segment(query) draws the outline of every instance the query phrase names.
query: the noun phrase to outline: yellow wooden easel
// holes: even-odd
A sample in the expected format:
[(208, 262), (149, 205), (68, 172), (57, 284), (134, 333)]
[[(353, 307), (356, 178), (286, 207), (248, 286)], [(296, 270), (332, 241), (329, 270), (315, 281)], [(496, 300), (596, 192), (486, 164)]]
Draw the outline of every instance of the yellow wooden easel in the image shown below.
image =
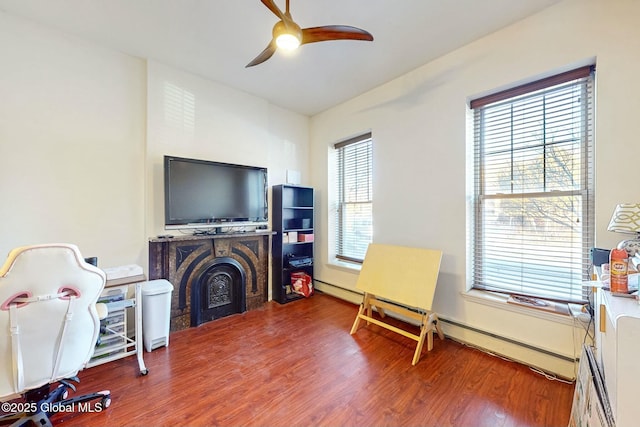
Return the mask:
[[(427, 351), (431, 351), (433, 347), (433, 332), (437, 331), (439, 338), (444, 339), (444, 335), (438, 323), (437, 315), (431, 311), (442, 253), (436, 250), (376, 244), (370, 244), (365, 257), (356, 287), (364, 292), (363, 300), (350, 333), (355, 334), (362, 320), (372, 323), (417, 341), (412, 365), (416, 365), (420, 357), (426, 337), (427, 340)], [(386, 316), (385, 309), (420, 322), (420, 334), (416, 335), (372, 317), (372, 313), (374, 306), (382, 318)], [(415, 311), (405, 307), (414, 307)]]

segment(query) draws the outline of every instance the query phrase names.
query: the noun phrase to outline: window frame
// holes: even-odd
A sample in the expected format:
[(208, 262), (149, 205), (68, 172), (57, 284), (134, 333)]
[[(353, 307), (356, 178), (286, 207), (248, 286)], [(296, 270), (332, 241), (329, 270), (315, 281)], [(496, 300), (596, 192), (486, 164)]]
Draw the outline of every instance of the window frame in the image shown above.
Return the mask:
[[(587, 290), (581, 287), (582, 281), (589, 280), (590, 250), (594, 242), (595, 207), (594, 202), (594, 135), (595, 65), (589, 65), (492, 94), (471, 100), (470, 105), (474, 118), (473, 129), (473, 194), (470, 213), (470, 240), (471, 246), (469, 264), (471, 288), (486, 291), (495, 291), (513, 295), (520, 295), (569, 302), (585, 302), (588, 297)], [(491, 177), (495, 178), (498, 172), (490, 176), (484, 169), (486, 144), (484, 137), (488, 138), (483, 117), (492, 107), (514, 105), (520, 100), (558, 89), (561, 85), (584, 86), (584, 91), (580, 106), (583, 116), (575, 122), (584, 121), (579, 143), (581, 149), (579, 170), (581, 174), (580, 188), (566, 191), (513, 191), (509, 193), (487, 194), (485, 186)], [(487, 242), (484, 231), (489, 222), (482, 217), (485, 208), (482, 204), (493, 199), (519, 199), (524, 201), (531, 197), (538, 197), (549, 199), (563, 195), (567, 197), (574, 197), (581, 202), (581, 218), (580, 246), (574, 244), (573, 250), (580, 253), (579, 267), (573, 266), (573, 273), (564, 295), (559, 298), (556, 291), (544, 291), (529, 283), (522, 284), (519, 291), (505, 284), (487, 283), (484, 269), (490, 267), (484, 247)], [(542, 115), (545, 127), (550, 120), (546, 111)], [(547, 146), (546, 135), (541, 137), (543, 146)], [(527, 264), (526, 260), (520, 263), (522, 271)], [(518, 151), (512, 147), (508, 150), (512, 155)], [(519, 246), (526, 249), (529, 245), (526, 241)], [(544, 168), (543, 176), (546, 180), (547, 172)], [(515, 119), (511, 116), (512, 126)]]
[[(356, 264), (362, 264), (367, 246), (373, 239), (373, 140), (371, 131), (356, 136), (334, 144), (335, 156), (335, 193), (336, 197), (335, 216), (335, 233), (334, 254), (336, 260)], [(349, 220), (356, 220), (357, 215), (348, 216), (348, 212), (353, 211), (347, 207), (368, 209), (368, 215), (364, 220), (369, 222), (371, 227), (369, 239), (364, 241), (356, 235), (359, 229), (355, 227), (347, 227), (354, 224)], [(345, 189), (347, 179), (345, 177), (355, 178), (358, 188), (350, 192)], [(363, 173), (361, 169), (355, 170), (358, 166), (366, 168), (364, 183), (358, 181), (356, 175)], [(359, 246), (361, 256), (353, 250), (347, 250), (350, 245)], [(361, 151), (349, 154), (349, 159), (345, 159), (346, 151), (353, 149)], [(354, 199), (347, 199), (347, 193), (353, 194)], [(346, 165), (347, 160), (356, 162), (352, 164)]]

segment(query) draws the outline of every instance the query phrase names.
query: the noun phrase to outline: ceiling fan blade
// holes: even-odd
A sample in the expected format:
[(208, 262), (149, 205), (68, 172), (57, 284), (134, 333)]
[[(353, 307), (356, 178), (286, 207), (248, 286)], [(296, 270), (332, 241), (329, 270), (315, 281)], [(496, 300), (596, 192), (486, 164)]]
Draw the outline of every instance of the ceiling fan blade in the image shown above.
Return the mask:
[(275, 4), (273, 0), (261, 0), (264, 5), (277, 16), (282, 20), (284, 21), (287, 19), (285, 15)]
[(317, 42), (336, 40), (356, 40), (373, 41), (373, 37), (369, 32), (352, 26), (336, 25), (332, 25), (328, 26), (306, 28), (302, 30), (302, 40), (301, 44), (305, 44)]
[(275, 52), (277, 48), (275, 41), (272, 40), (268, 46), (255, 58), (251, 62), (244, 67), (246, 68), (251, 67), (262, 63), (269, 59)]

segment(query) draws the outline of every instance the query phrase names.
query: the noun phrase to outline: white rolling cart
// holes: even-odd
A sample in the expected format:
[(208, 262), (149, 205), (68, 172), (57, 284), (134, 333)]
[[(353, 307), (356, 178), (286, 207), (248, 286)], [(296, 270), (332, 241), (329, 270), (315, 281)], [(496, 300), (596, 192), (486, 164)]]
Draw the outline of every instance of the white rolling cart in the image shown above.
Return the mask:
[[(134, 265), (125, 266), (103, 269), (107, 275), (105, 289), (99, 300), (108, 307), (108, 316), (101, 321), (101, 329), (100, 338), (93, 355), (86, 367), (91, 367), (136, 354), (141, 375), (147, 375), (148, 371), (143, 360), (142, 317), (142, 286), (146, 279), (140, 266)], [(128, 313), (129, 309), (133, 310), (134, 326), (134, 337), (130, 338), (128, 332)], [(133, 297), (129, 297), (129, 286), (134, 286)]]

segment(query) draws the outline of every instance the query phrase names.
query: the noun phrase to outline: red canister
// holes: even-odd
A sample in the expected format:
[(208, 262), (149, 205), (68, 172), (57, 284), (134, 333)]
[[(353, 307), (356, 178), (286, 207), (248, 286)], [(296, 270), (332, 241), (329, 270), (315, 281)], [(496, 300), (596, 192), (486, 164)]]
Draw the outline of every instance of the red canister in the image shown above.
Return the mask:
[(611, 292), (628, 293), (628, 253), (623, 249), (612, 249), (610, 253), (610, 284)]

